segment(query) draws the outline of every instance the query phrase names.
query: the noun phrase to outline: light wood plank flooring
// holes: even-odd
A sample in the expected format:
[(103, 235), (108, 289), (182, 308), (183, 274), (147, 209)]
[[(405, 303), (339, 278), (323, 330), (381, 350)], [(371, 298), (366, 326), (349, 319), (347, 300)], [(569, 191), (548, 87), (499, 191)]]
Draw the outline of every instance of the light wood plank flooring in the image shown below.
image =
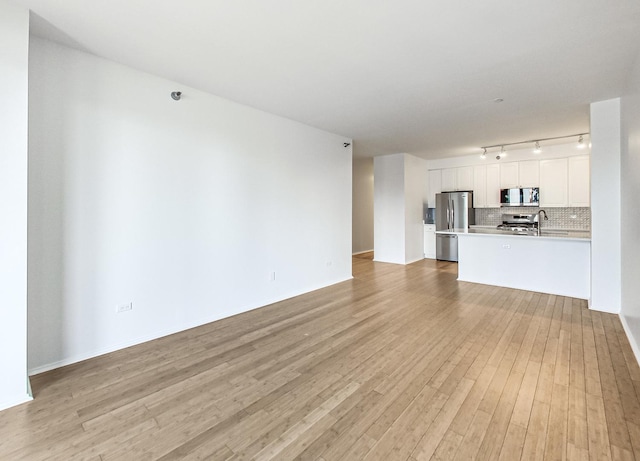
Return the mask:
[(630, 460), (640, 456), (640, 371), (617, 317), (587, 310), (585, 301), (456, 281), (456, 264), (426, 260), (407, 266), (375, 263), (366, 255), (354, 258), (353, 280), (201, 327), (36, 376), (32, 380), (36, 400), (0, 413), (0, 459), (5, 460), (241, 460), (434, 460), (467, 459), (505, 460), (530, 459)]

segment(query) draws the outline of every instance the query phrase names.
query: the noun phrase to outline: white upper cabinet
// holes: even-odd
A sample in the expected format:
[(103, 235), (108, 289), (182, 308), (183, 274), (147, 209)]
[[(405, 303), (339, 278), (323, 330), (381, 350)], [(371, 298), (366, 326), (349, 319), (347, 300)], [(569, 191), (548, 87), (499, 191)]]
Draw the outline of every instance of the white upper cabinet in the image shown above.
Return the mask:
[(500, 169), (500, 188), (519, 188), (519, 171), (518, 162), (510, 162), (508, 163), (502, 163), (499, 165)]
[(568, 206), (568, 158), (561, 159), (545, 160), (540, 161), (540, 207), (564, 207)]
[(441, 170), (428, 170), (428, 206), (434, 209), (435, 205), (435, 194), (442, 192), (442, 179)]
[(487, 184), (486, 177), (487, 167), (483, 165), (473, 167), (474, 182), (473, 193), (473, 208), (485, 208), (487, 200), (486, 201)]
[(588, 154), (566, 158), (497, 163), (429, 171), (428, 184), (429, 191), (428, 202), (430, 207), (435, 207), (435, 194), (441, 192), (469, 190), (474, 192), (473, 204), (474, 208), (500, 208), (500, 188), (517, 188), (540, 187), (540, 207), (590, 207), (590, 158)]
[(492, 164), (486, 166), (486, 208), (500, 208), (500, 164)]
[(450, 168), (446, 169), (441, 169), (441, 191), (444, 192), (456, 191), (457, 179), (457, 175), (456, 168)]
[(540, 183), (539, 166), (540, 161), (536, 160), (527, 161), (500, 163), (500, 188), (511, 188), (534, 187), (539, 187)]
[(590, 207), (590, 158), (587, 154), (583, 156), (570, 157), (568, 165), (568, 199), (570, 207)]
[(474, 184), (473, 167), (469, 166), (467, 167), (463, 167), (444, 169), (442, 170), (442, 191), (469, 191), (473, 190)]
[(519, 187), (523, 188), (534, 187), (539, 187), (540, 183), (539, 164), (540, 162), (537, 160), (531, 160), (525, 161), (518, 162), (519, 182)]
[(473, 167), (460, 167), (456, 168), (457, 190), (462, 191), (473, 191), (474, 187), (474, 172)]

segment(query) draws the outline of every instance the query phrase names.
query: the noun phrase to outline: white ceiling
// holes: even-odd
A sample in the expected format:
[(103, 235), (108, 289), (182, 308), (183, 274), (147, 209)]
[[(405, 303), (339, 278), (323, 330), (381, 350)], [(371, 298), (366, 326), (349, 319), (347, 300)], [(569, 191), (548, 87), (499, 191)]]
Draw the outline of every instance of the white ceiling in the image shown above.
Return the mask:
[(32, 10), (32, 29), (35, 34), (260, 109), (355, 139), (353, 148), (358, 157), (403, 152), (427, 158), (476, 154), (482, 146), (589, 131), (589, 103), (622, 95), (640, 45), (640, 0), (393, 0), (67, 0), (11, 0)]

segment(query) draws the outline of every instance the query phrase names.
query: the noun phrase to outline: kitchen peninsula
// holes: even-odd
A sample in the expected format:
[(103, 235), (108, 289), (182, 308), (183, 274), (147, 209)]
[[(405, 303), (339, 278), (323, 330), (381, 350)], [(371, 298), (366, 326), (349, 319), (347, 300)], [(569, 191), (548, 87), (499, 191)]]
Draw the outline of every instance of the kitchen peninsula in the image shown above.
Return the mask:
[(585, 299), (590, 298), (590, 258), (591, 244), (589, 232), (566, 232), (548, 231), (539, 236), (525, 235), (513, 235), (487, 228), (472, 228), (467, 230), (439, 231), (444, 234), (454, 234), (458, 236), (458, 280), (527, 290)]

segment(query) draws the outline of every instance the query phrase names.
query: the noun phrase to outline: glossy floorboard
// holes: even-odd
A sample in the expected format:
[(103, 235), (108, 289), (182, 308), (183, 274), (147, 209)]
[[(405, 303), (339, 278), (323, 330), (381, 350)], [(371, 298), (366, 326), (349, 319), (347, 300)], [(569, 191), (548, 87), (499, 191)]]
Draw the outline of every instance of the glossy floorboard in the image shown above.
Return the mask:
[(617, 316), (589, 311), (584, 301), (530, 292), (457, 282), (455, 264), (426, 260), (407, 266), (375, 263), (365, 257), (354, 258), (354, 280), (178, 334), (36, 376), (32, 380), (36, 400), (0, 413), (0, 460), (166, 460), (189, 459), (234, 460), (350, 460), (531, 459), (630, 460), (640, 456), (640, 372)]

